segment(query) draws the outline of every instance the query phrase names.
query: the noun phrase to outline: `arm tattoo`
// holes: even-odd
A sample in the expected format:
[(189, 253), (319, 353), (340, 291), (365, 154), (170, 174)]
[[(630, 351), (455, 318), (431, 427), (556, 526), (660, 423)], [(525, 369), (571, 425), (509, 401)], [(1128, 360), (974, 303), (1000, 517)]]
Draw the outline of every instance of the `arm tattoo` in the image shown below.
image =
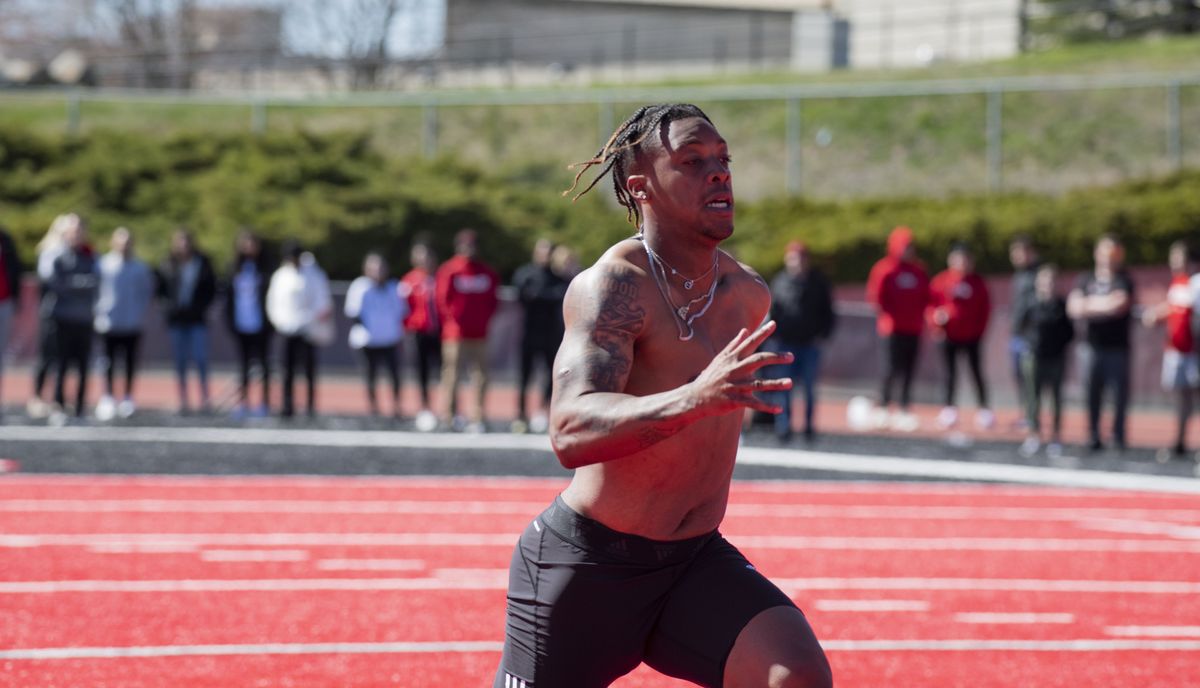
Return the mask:
[(636, 276), (628, 270), (612, 270), (603, 276), (594, 303), (597, 313), (590, 330), (590, 342), (593, 348), (586, 357), (586, 367), (589, 381), (594, 391), (615, 392), (621, 391), (623, 380), (629, 372), (632, 363), (629, 351), (631, 341), (641, 330), (646, 314), (645, 309), (638, 302), (639, 286)]

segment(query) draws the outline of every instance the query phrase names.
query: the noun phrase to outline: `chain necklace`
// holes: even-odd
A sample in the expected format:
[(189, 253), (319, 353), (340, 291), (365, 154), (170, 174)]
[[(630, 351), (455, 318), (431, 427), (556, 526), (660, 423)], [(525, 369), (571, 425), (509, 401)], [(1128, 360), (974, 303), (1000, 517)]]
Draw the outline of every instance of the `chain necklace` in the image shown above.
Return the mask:
[(676, 276), (681, 277), (684, 289), (690, 291), (694, 287), (696, 283), (701, 281), (717, 269), (717, 262), (715, 258), (713, 264), (709, 269), (699, 276), (695, 278), (688, 278), (681, 273), (662, 257), (656, 253), (650, 250), (647, 245), (647, 249), (651, 256), (656, 260), (664, 267), (664, 275), (666, 270), (670, 271), (671, 276)]
[[(649, 265), (657, 287), (675, 317), (680, 341), (688, 341), (694, 337), (693, 322), (705, 314), (713, 303), (715, 291), (718, 281), (715, 276), (706, 294), (690, 301), (686, 305), (677, 306), (671, 298), (668, 273), (669, 265), (655, 252), (650, 248), (644, 236), (639, 233), (638, 238), (642, 243), (649, 260)], [(718, 254), (714, 253), (713, 265), (698, 280), (715, 271), (718, 265)], [(692, 307), (703, 300), (704, 304), (696, 313), (691, 313)], [(671, 274), (678, 274), (675, 270), (671, 269)]]

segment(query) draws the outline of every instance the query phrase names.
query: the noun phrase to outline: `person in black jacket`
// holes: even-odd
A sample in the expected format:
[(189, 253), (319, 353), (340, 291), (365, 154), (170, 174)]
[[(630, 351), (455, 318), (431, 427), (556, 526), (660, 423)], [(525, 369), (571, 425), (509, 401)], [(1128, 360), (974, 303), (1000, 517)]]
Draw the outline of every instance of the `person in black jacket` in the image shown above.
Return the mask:
[[(820, 344), (831, 336), (836, 323), (830, 282), (820, 270), (812, 266), (806, 246), (797, 240), (788, 244), (785, 253), (785, 269), (774, 277), (770, 285), (772, 299), (770, 318), (776, 322), (777, 330), (766, 348), (772, 351), (793, 353), (792, 364), (763, 371), (767, 377), (789, 377), (799, 380), (803, 386), (805, 401), (804, 434), (809, 442), (815, 438), (814, 414), (816, 403), (816, 384), (820, 361)], [(791, 391), (777, 392), (782, 412), (775, 416), (774, 425), (777, 437), (782, 441), (790, 439), (792, 430), (791, 413)]]
[[(9, 233), (0, 226), (0, 384), (3, 379), (4, 352), (10, 337), (20, 297), (20, 282), (22, 267), (13, 241)], [(0, 398), (2, 398), (2, 387), (0, 387)]]
[(199, 377), (201, 409), (209, 410), (208, 362), (206, 313), (216, 296), (216, 282), (210, 259), (195, 249), (192, 235), (182, 227), (172, 235), (169, 258), (161, 266), (158, 275), (158, 295), (163, 301), (174, 354), (179, 396), (179, 412), (185, 414), (189, 412), (187, 388), (187, 370), (189, 362), (194, 360)]
[[(535, 244), (531, 262), (518, 269), (514, 276), (514, 283), (524, 314), (519, 373), (518, 400), (518, 418), (513, 424), (514, 432), (525, 432), (531, 428), (531, 421), (527, 413), (527, 389), (532, 377), (535, 360), (540, 360), (544, 366), (545, 372), (541, 403), (544, 409), (549, 406), (553, 379), (553, 362), (564, 334), (563, 303), (569, 279), (555, 271), (551, 265), (551, 257), (555, 247), (548, 239), (539, 239)], [(539, 432), (547, 428), (546, 414), (541, 410), (532, 420), (532, 429)]]
[(75, 414), (81, 417), (86, 413), (85, 405), (88, 370), (93, 332), (93, 321), (99, 283), (98, 263), (91, 248), (87, 243), (86, 225), (82, 219), (69, 227), (64, 234), (64, 249), (54, 260), (47, 285), (49, 295), (41, 302), (46, 315), (53, 320), (56, 334), (57, 374), (54, 399), (56, 406), (50, 417), (60, 423), (66, 410), (65, 399), (65, 384), (68, 368), (75, 367), (78, 373)]
[[(1024, 372), (1024, 360), (1029, 348), (1022, 325), (1025, 320), (1026, 312), (1036, 302), (1035, 289), (1035, 277), (1039, 267), (1037, 250), (1030, 236), (1022, 234), (1015, 237), (1009, 245), (1009, 256), (1014, 272), (1011, 282), (1011, 294), (1010, 301), (1012, 330), (1009, 342), (1009, 350), (1014, 381), (1018, 399), (1024, 400), (1028, 397), (1027, 382)], [(1027, 428), (1026, 421), (1023, 419), (1018, 422), (1018, 426)]]
[(1062, 390), (1066, 367), (1067, 349), (1074, 337), (1074, 327), (1068, 314), (1066, 300), (1058, 294), (1056, 286), (1057, 270), (1052, 264), (1046, 264), (1037, 269), (1035, 281), (1035, 298), (1020, 312), (1021, 318), (1016, 324), (1025, 345), (1022, 361), (1028, 434), (1020, 449), (1022, 455), (1029, 457), (1037, 453), (1042, 443), (1040, 412), (1043, 392), (1049, 390), (1051, 397), (1053, 421), (1050, 443), (1046, 447), (1047, 455), (1053, 458), (1061, 457)]
[[(273, 330), (265, 311), (266, 293), (274, 268), (263, 249), (261, 240), (248, 229), (242, 228), (235, 239), (235, 256), (225, 291), (224, 307), (226, 324), (237, 344), (239, 352), (239, 401), (233, 413), (240, 420), (248, 415), (263, 417), (268, 416), (270, 403), (270, 347)], [(261, 390), (260, 403), (251, 410), (249, 396), (252, 367), (258, 365)]]

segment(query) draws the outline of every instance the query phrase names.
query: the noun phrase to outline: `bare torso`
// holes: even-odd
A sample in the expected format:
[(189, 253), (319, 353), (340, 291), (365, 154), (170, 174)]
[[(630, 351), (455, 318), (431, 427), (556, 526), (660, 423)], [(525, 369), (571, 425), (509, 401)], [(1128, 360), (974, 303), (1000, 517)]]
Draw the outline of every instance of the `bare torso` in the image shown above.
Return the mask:
[[(720, 252), (712, 307), (693, 323), (694, 337), (681, 342), (677, 321), (649, 271), (648, 258), (639, 240), (620, 242), (573, 283), (566, 310), (568, 333), (556, 363), (556, 403), (561, 391), (568, 401), (579, 391), (578, 369), (597, 342), (592, 336), (603, 324), (603, 314), (598, 323), (573, 312), (572, 302), (591, 299), (594, 291), (603, 291), (604, 276), (614, 270), (625, 280), (623, 302), (602, 304), (602, 313), (622, 312), (625, 321), (642, 319), (636, 333), (631, 331), (627, 370), (620, 389), (602, 390), (640, 397), (672, 392), (692, 382), (743, 328), (754, 330), (764, 319), (769, 307), (769, 290), (760, 277), (725, 254)], [(590, 455), (580, 462), (563, 498), (571, 508), (616, 530), (655, 539), (683, 539), (714, 530), (724, 517), (744, 410), (739, 408), (691, 420), (664, 438), (655, 427), (644, 428), (634, 440), (634, 450), (616, 459)], [(688, 296), (694, 298), (704, 292), (698, 288)], [(679, 288), (672, 297), (680, 305)], [(599, 348), (610, 348), (602, 340)]]

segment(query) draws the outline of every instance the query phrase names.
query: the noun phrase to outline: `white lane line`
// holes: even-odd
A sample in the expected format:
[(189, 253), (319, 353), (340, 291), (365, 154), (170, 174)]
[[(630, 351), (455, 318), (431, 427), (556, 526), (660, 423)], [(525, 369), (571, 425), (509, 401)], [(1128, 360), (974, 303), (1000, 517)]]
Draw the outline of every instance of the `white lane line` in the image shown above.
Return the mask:
[(366, 558), (362, 559), (321, 559), (316, 562), (317, 570), (334, 571), (423, 571), (426, 567), (425, 561), (414, 559), (387, 559)]
[[(738, 463), (846, 473), (1014, 483), (1191, 494), (1200, 494), (1200, 479), (1174, 476), (1162, 476), (989, 463), (752, 447), (742, 447), (738, 454)], [(480, 450), (479, 438), (464, 435), (374, 431), (292, 430), (245, 428), (205, 428), (71, 427), (50, 429), (36, 426), (8, 426), (0, 430), (0, 437), (20, 441), (59, 442), (152, 442), (160, 444), (205, 444), (363, 448), (447, 449), (465, 451)], [(548, 437), (539, 435), (517, 435), (498, 433), (488, 436), (486, 449), (527, 451), (529, 462), (543, 464), (551, 450)]]
[(930, 608), (930, 602), (921, 600), (877, 599), (818, 599), (811, 604), (815, 609), (825, 612), (927, 612)]
[(309, 553), (305, 550), (274, 549), (268, 550), (222, 550), (215, 549), (200, 551), (200, 557), (203, 562), (300, 562), (309, 560)]
[(1111, 626), (1105, 628), (1106, 635), (1121, 637), (1145, 637), (1166, 638), (1170, 637), (1189, 638), (1200, 638), (1200, 626)]
[(200, 547), (198, 543), (192, 542), (181, 542), (165, 539), (164, 540), (139, 543), (105, 542), (88, 545), (86, 549), (91, 552), (99, 554), (167, 554), (190, 553), (197, 551)]
[(1026, 625), (1053, 624), (1072, 624), (1076, 618), (1070, 613), (1011, 613), (989, 612), (965, 612), (955, 614), (955, 621), (959, 623), (970, 624), (999, 625), (1003, 624)]
[[(1135, 519), (1113, 518), (1086, 519), (1078, 525), (1085, 528), (1098, 531), (1128, 534), (1157, 535), (1180, 539), (1200, 540), (1200, 526)], [(1148, 518), (1157, 518), (1152, 515)]]
[[(462, 641), (455, 642), (325, 643), (295, 643), (110, 647), (71, 647), (0, 650), (0, 659), (12, 661), (27, 660), (103, 659), (202, 656), (345, 654), (470, 653), (493, 653), (502, 651), (503, 643), (496, 641)], [(828, 640), (821, 642), (824, 650), (841, 652), (914, 651), (978, 652), (995, 651), (1052, 652), (1098, 652), (1133, 651), (1189, 652), (1200, 650), (1200, 641), (1184, 640), (1123, 640), (1101, 639), (1049, 640), (1004, 640), (956, 639), (952, 640)]]
[(103, 658), (150, 658), (155, 657), (325, 654), (395, 654), (418, 653), (473, 653), (502, 651), (503, 643), (494, 641), (462, 641), (458, 642), (330, 643), (283, 643), (261, 644), (151, 646), (131, 647), (84, 647), (40, 648), (0, 651), (0, 659), (17, 660), (41, 660)]
[[(313, 578), (257, 579), (0, 581), (0, 594), (109, 593), (165, 593), (231, 591), (255, 592), (290, 591), (474, 590), (502, 590), (507, 587), (508, 569), (453, 570), (434, 570), (431, 577), (415, 578)], [(773, 578), (773, 582), (786, 592), (867, 590), (872, 591), (1005, 591), (1087, 594), (1137, 594), (1200, 595), (1200, 582), (1182, 581), (1115, 581), (1093, 580), (935, 578)]]
[(772, 582), (785, 591), (795, 592), (821, 590), (918, 591), (1000, 591), (1115, 594), (1178, 594), (1191, 595), (1200, 594), (1200, 582), (1186, 581), (1138, 581), (1114, 580), (943, 578), (898, 577), (894, 578), (868, 577), (864, 578), (772, 578)]
[[(442, 547), (478, 547), (483, 546), (514, 547), (518, 533), (335, 533), (218, 533), (42, 534), (0, 535), (0, 548), (22, 548), (65, 546), (132, 548), (157, 546), (278, 547), (360, 546), (383, 547), (433, 546)], [(742, 548), (783, 550), (1052, 552), (1159, 553), (1200, 554), (1200, 542), (1154, 539), (1120, 539), (927, 537), (787, 536), (745, 534), (731, 536), (731, 540)]]
[[(456, 515), (536, 514), (545, 509), (546, 501), (509, 501), (357, 500), (229, 499), (0, 499), (0, 512), (43, 513), (231, 513), (264, 514), (277, 513), (298, 514), (407, 515), (413, 514)], [(808, 505), (735, 502), (729, 505), (727, 515), (736, 517), (946, 520), (1048, 521), (1087, 521), (1091, 527), (1104, 528), (1108, 524), (1162, 521), (1200, 522), (1200, 510), (1131, 508), (1003, 507), (912, 505)], [(1156, 534), (1132, 525), (1124, 533)]]

